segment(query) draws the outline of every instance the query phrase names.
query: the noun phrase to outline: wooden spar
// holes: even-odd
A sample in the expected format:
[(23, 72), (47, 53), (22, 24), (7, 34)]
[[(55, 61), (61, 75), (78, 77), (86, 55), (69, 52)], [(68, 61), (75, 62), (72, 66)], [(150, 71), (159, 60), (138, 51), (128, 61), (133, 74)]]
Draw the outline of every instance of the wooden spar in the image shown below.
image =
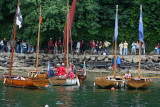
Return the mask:
[(114, 65), (114, 78), (116, 75), (116, 51), (117, 41), (115, 41), (115, 52)]
[[(114, 78), (116, 75), (116, 66), (117, 68), (116, 63), (116, 50), (117, 44), (117, 40), (115, 40), (115, 53), (114, 62)], [(116, 13), (118, 16), (118, 5), (116, 5)], [(114, 34), (114, 39), (115, 39), (115, 35)], [(116, 19), (115, 18), (115, 20), (116, 20)], [(117, 20), (118, 20), (118, 19), (117, 18)]]
[(138, 72), (138, 76), (140, 76), (140, 72), (141, 62), (141, 41), (139, 41), (139, 65)]
[(13, 41), (12, 52), (11, 58), (10, 67), (9, 75), (11, 75), (12, 68), (13, 60), (14, 49), (15, 43), (16, 32), (17, 24), (16, 25), (17, 19), (17, 15), (19, 4), (19, 0), (18, 1), (18, 2), (16, 14), (15, 26), (14, 35)]
[[(141, 41), (139, 39), (139, 65), (138, 72), (138, 76), (140, 76), (140, 72), (141, 62)], [(140, 12), (142, 12), (142, 5), (140, 5)]]
[(38, 61), (39, 49), (39, 45), (40, 33), (40, 27), (41, 23), (40, 25), (41, 17), (41, 6), (43, 5), (40, 5), (40, 10), (39, 23), (39, 27), (38, 36), (37, 49), (37, 55), (36, 68), (36, 73), (38, 70)]
[(68, 56), (69, 56), (68, 53), (69, 55), (68, 50), (68, 44), (69, 40), (68, 39), (69, 39), (68, 35), (69, 37), (68, 32), (69, 34), (68, 28), (69, 28), (68, 24), (69, 14), (69, 0), (67, 0), (67, 72), (69, 71)]

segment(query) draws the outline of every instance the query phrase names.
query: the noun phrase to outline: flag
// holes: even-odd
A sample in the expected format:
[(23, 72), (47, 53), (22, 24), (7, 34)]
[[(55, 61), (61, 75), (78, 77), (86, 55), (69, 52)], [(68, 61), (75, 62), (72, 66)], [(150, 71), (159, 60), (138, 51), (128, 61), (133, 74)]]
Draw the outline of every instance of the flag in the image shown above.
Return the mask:
[(142, 11), (140, 11), (140, 15), (139, 26), (139, 39), (142, 43), (143, 41), (143, 35), (144, 37), (143, 32), (143, 26), (142, 15)]
[(84, 63), (82, 72), (82, 76), (83, 74), (85, 77), (86, 73), (86, 69), (85, 62)]
[(40, 25), (42, 21), (42, 16), (40, 16)]
[(22, 26), (22, 21), (23, 21), (20, 9), (19, 5), (18, 7), (17, 18), (16, 23), (19, 27), (19, 30)]
[(48, 72), (50, 69), (50, 61), (48, 61)]
[(115, 41), (117, 41), (118, 33), (118, 12), (116, 12), (115, 23), (115, 36), (114, 34), (115, 38)]

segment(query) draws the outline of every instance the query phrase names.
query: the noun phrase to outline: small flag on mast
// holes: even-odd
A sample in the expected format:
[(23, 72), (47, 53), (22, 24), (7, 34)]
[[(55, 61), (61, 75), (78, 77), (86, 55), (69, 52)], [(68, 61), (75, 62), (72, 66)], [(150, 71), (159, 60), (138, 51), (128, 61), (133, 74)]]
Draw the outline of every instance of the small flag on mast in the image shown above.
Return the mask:
[(115, 38), (115, 41), (117, 41), (118, 33), (118, 4), (116, 7), (116, 12), (115, 25), (115, 36), (114, 34)]
[(42, 16), (40, 16), (40, 25), (42, 21)]
[(143, 27), (142, 14), (142, 6), (141, 4), (140, 10), (140, 14), (139, 27), (139, 39), (142, 43), (143, 41), (143, 36), (144, 38), (143, 31)]
[(23, 21), (20, 9), (19, 5), (18, 7), (17, 18), (16, 23), (19, 27), (19, 30), (22, 26), (22, 21)]

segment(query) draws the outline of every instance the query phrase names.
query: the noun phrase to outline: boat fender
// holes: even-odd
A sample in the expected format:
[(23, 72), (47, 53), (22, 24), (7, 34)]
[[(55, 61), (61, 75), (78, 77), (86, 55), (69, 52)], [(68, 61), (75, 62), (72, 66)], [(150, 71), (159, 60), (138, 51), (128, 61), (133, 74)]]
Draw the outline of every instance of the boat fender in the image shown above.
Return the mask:
[(110, 80), (110, 77), (108, 77), (108, 80)]
[(95, 83), (94, 81), (94, 85), (95, 87)]
[(116, 82), (116, 86), (118, 86), (118, 82)]
[(49, 105), (45, 105), (45, 107), (49, 107)]
[(77, 85), (80, 86), (80, 83), (78, 77), (76, 77)]
[(32, 78), (33, 76), (33, 72), (31, 76)]
[(6, 78), (4, 78), (4, 80), (3, 84), (5, 84), (6, 80)]
[(146, 81), (146, 77), (144, 80)]
[(28, 72), (28, 78), (29, 76), (30, 72), (29, 74)]
[(33, 77), (37, 77), (37, 73), (36, 75)]

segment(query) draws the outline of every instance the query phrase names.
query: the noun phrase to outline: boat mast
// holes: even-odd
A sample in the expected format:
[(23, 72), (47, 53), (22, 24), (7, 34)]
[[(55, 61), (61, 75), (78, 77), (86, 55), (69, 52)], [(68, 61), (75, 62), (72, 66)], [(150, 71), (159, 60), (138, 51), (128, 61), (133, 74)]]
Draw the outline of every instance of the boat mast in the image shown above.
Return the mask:
[(17, 9), (16, 13), (16, 17), (14, 31), (14, 35), (13, 42), (12, 53), (11, 57), (10, 68), (9, 75), (11, 75), (12, 68), (13, 60), (14, 48), (15, 44), (16, 32), (17, 24), (16, 23), (17, 19), (17, 15), (19, 4), (19, 0), (18, 1)]
[[(141, 41), (139, 39), (139, 65), (138, 72), (138, 76), (140, 76), (140, 72), (141, 62)], [(142, 12), (142, 5), (140, 5), (140, 12)]]
[(68, 56), (69, 52), (68, 54), (68, 48), (69, 36), (68, 38), (69, 34), (68, 36), (69, 32), (68, 30), (69, 26), (68, 24), (69, 14), (69, 0), (67, 0), (67, 73), (69, 70), (68, 58), (69, 54)]
[(40, 10), (39, 23), (39, 27), (38, 36), (37, 49), (37, 55), (36, 68), (36, 73), (38, 70), (38, 61), (39, 49), (39, 45), (40, 33), (40, 27), (41, 23), (40, 25), (41, 19), (41, 9), (42, 5), (40, 5)]
[[(116, 47), (117, 47), (117, 39), (115, 40), (115, 57), (114, 57), (114, 78), (116, 76)], [(117, 15), (117, 17), (115, 17), (115, 20), (117, 20), (117, 23), (118, 23), (118, 5), (116, 5), (116, 15)], [(117, 37), (115, 37), (116, 35), (114, 34), (114, 38), (117, 38)], [(116, 21), (115, 21), (116, 24)], [(117, 19), (116, 18), (117, 18)], [(116, 26), (115, 26), (116, 27)], [(118, 27), (118, 26), (117, 26)], [(118, 28), (117, 29), (118, 29)], [(116, 31), (115, 31), (116, 32)]]

